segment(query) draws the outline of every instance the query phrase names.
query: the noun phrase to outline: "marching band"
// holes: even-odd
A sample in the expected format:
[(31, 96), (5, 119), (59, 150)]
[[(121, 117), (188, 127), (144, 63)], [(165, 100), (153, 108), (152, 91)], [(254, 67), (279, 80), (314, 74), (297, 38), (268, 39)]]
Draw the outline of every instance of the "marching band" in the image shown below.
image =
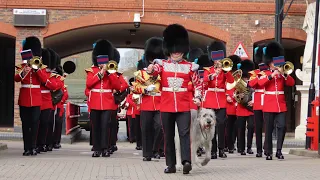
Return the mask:
[[(92, 157), (109, 157), (117, 148), (116, 144), (119, 125), (116, 118), (119, 108), (127, 109), (130, 142), (136, 141), (136, 150), (142, 150), (143, 161), (150, 161), (154, 158), (159, 159), (165, 156), (167, 168), (164, 173), (176, 173), (175, 125), (177, 125), (180, 139), (181, 151), (181, 162), (183, 166), (183, 174), (187, 174), (192, 170), (190, 129), (191, 125), (201, 108), (211, 109), (216, 115), (216, 129), (212, 143), (212, 149), (204, 149), (211, 152), (211, 159), (227, 158), (226, 152), (232, 154), (236, 148), (241, 155), (254, 154), (252, 147), (253, 137), (255, 133), (257, 148), (256, 157), (261, 158), (265, 154), (267, 160), (272, 160), (273, 153), (272, 140), (273, 129), (277, 127), (277, 144), (275, 157), (283, 160), (282, 147), (286, 131), (285, 117), (287, 109), (284, 88), (295, 84), (294, 79), (290, 76), (294, 68), (290, 62), (286, 62), (284, 56), (284, 49), (281, 44), (274, 42), (258, 45), (254, 50), (254, 61), (247, 59), (243, 60), (235, 55), (227, 56), (226, 46), (220, 41), (214, 41), (207, 46), (207, 52), (203, 52), (200, 48), (190, 49), (188, 32), (184, 27), (178, 24), (171, 24), (163, 31), (163, 38), (153, 37), (147, 40), (145, 44), (144, 55), (138, 63), (136, 71), (127, 83), (122, 74), (117, 71), (120, 60), (119, 53), (110, 41), (102, 39), (98, 40), (93, 44), (92, 61), (92, 66), (86, 70), (86, 84), (85, 93), (87, 100), (91, 123), (90, 142), (93, 146), (93, 151)], [(66, 63), (62, 68), (60, 56), (51, 49), (41, 48), (41, 43), (37, 37), (32, 36), (24, 39), (21, 54), (23, 62), (16, 66), (15, 82), (21, 82), (19, 101), (20, 115), (22, 123), (24, 147), (24, 156), (34, 155), (60, 148), (63, 106), (68, 98), (67, 87), (64, 82), (66, 75), (72, 73), (75, 69), (75, 65)], [(263, 127), (265, 127), (265, 140), (264, 145), (262, 139)], [(201, 156), (202, 147), (198, 147), (197, 156)], [(245, 138), (247, 128), (247, 145)]]

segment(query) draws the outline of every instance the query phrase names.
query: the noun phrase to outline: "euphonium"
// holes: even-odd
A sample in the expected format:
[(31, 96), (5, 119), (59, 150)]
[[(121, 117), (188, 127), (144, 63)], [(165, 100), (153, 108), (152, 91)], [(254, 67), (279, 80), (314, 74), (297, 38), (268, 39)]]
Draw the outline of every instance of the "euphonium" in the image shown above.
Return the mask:
[(284, 65), (279, 68), (282, 68), (284, 74), (290, 75), (294, 70), (294, 66), (293, 63), (292, 63), (288, 61), (286, 61)]
[(39, 69), (42, 65), (42, 61), (40, 57), (34, 56), (29, 62), (29, 66), (30, 66), (34, 69)]
[(159, 80), (159, 76), (151, 76), (147, 74), (144, 74), (144, 77), (148, 80), (146, 80), (141, 76), (140, 71), (137, 71), (133, 73), (135, 77), (136, 81), (137, 80), (139, 81), (134, 82), (140, 84), (141, 86), (145, 86), (146, 87), (150, 85), (155, 85), (156, 88), (155, 88), (154, 92), (151, 92), (151, 94), (160, 92), (160, 82), (156, 82)]
[[(232, 70), (233, 65), (233, 61), (229, 58), (225, 58), (221, 60), (220, 61), (222, 70), (227, 72), (231, 70)], [(217, 66), (214, 67), (217, 68)]]

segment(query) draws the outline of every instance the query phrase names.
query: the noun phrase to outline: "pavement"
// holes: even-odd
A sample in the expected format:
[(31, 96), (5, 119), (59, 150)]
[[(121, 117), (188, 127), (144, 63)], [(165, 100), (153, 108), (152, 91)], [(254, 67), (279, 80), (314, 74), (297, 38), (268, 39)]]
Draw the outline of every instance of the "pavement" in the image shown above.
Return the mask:
[(211, 160), (207, 166), (201, 167), (194, 166), (193, 169), (189, 175), (183, 175), (181, 171), (174, 174), (164, 174), (163, 171), (165, 167), (165, 159), (155, 160), (148, 162), (142, 162), (141, 151), (134, 150), (135, 144), (124, 142), (117, 143), (119, 150), (108, 158), (92, 158), (90, 148), (87, 142), (80, 142), (73, 144), (62, 144), (62, 149), (56, 150), (32, 157), (22, 157), (23, 146), (21, 141), (3, 141), (8, 145), (8, 150), (0, 151), (0, 180), (71, 180), (75, 179), (80, 180), (130, 180), (159, 180), (163, 179), (184, 180), (198, 180), (202, 179), (211, 180), (241, 179), (250, 180), (272, 180), (276, 179), (283, 180), (315, 180), (320, 178), (320, 159), (289, 155), (289, 149), (285, 148), (283, 152), (286, 160), (278, 160), (266, 161), (265, 158), (257, 158), (253, 155), (241, 156), (237, 154), (228, 154), (228, 159), (223, 159)]

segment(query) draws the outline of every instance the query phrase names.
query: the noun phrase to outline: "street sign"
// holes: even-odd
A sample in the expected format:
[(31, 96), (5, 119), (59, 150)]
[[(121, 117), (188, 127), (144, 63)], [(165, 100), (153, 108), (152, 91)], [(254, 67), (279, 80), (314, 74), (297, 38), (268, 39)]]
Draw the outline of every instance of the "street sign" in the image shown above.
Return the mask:
[(234, 55), (238, 55), (238, 56), (242, 58), (240, 59), (249, 59), (249, 56), (245, 48), (244, 49), (244, 44), (243, 46), (242, 42), (239, 42), (235, 49), (234, 49), (233, 53)]

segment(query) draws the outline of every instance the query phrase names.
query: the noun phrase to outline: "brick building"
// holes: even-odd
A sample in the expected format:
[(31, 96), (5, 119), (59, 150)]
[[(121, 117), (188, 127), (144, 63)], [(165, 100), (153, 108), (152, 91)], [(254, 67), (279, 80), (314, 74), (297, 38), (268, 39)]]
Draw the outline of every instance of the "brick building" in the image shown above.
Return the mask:
[[(105, 38), (110, 40), (119, 48), (124, 47), (143, 48), (145, 40), (152, 36), (160, 36), (166, 25), (173, 23), (179, 23), (185, 26), (190, 32), (190, 38), (191, 46), (205, 49), (207, 44), (214, 39), (219, 39), (226, 43), (228, 54), (232, 53), (239, 42), (242, 42), (251, 59), (254, 46), (259, 43), (266, 42), (274, 38), (274, 28), (275, 0), (269, 0), (166, 0), (149, 0), (145, 2), (145, 12), (141, 20), (141, 28), (134, 28), (133, 23), (134, 13), (142, 13), (142, 0), (124, 0), (120, 1), (112, 0), (105, 1), (99, 0), (84, 1), (80, 0), (40, 0), (22, 1), (0, 0), (0, 57), (1, 61), (0, 70), (0, 96), (1, 107), (7, 107), (0, 110), (0, 124), (4, 127), (13, 127), (13, 119), (18, 123), (19, 115), (17, 103), (19, 84), (13, 84), (14, 63), (20, 63), (20, 55), (21, 43), (24, 38), (31, 35), (36, 35), (41, 39), (44, 47), (51, 47), (63, 57), (67, 57), (82, 52), (90, 51), (95, 40), (99, 38)], [(286, 50), (286, 59), (292, 61), (296, 68), (301, 68), (300, 58), (303, 54), (306, 37), (306, 33), (301, 29), (307, 5), (305, 0), (295, 0), (283, 24), (283, 43)], [(14, 8), (27, 9), (47, 9), (47, 27), (14, 27), (13, 11)], [(292, 95), (297, 94), (294, 88), (288, 90), (288, 105), (290, 106), (288, 114), (288, 130), (293, 131), (300, 121), (295, 117), (299, 117), (299, 107), (295, 105)], [(254, 24), (257, 19), (260, 24)], [(297, 80), (298, 84), (302, 82)]]

